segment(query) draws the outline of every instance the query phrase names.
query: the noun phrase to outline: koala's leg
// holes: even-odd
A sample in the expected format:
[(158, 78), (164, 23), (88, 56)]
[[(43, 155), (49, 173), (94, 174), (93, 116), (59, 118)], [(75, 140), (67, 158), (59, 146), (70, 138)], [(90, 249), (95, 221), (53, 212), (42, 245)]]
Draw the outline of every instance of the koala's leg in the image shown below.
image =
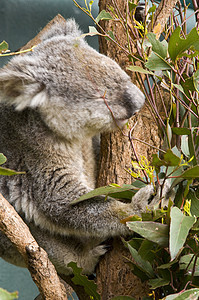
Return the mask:
[(42, 230), (31, 223), (29, 225), (31, 232), (38, 243), (43, 249), (47, 252), (50, 259), (55, 266), (58, 273), (61, 273), (67, 275), (71, 274), (72, 272), (71, 268), (67, 267), (68, 263), (72, 261), (77, 263), (77, 265), (83, 269), (83, 273), (88, 274), (93, 274), (95, 267), (99, 260), (100, 256), (104, 255), (106, 251), (105, 245), (99, 245), (101, 241), (97, 239), (90, 239), (82, 241), (71, 236), (67, 236), (55, 235), (51, 234), (47, 231)]
[[(89, 239), (86, 243), (86, 245), (72, 237), (65, 237), (52, 235), (36, 227), (31, 224), (30, 226), (31, 232), (38, 243), (47, 253), (50, 259), (55, 266), (57, 272), (67, 275), (71, 274), (72, 270), (67, 266), (70, 261), (76, 262), (79, 267), (83, 268), (83, 272), (86, 274), (92, 274), (99, 259), (106, 251), (105, 246), (103, 245), (99, 245), (99, 240), (94, 241)], [(0, 232), (0, 257), (6, 261), (17, 266), (22, 267), (26, 267), (26, 265), (23, 258), (17, 250), (16, 248), (4, 234)]]

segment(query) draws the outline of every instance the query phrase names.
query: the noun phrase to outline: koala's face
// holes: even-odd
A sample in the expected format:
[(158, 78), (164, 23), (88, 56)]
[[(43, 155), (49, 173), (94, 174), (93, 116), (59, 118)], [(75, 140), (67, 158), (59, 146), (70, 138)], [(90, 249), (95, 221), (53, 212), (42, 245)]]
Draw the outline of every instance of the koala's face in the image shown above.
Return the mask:
[(80, 37), (81, 33), (73, 20), (68, 20), (65, 25), (56, 25), (45, 35), (41, 44), (37, 46), (33, 52), (21, 57), (15, 57), (0, 76), (0, 87), (4, 92), (4, 100), (15, 104), (17, 109), (21, 110), (27, 107), (37, 108), (40, 112), (44, 120), (53, 130), (62, 135), (67, 135), (69, 139), (78, 134), (94, 135), (99, 132), (112, 130), (116, 127), (114, 117), (119, 126), (141, 108), (144, 102), (144, 96), (136, 86), (132, 84), (129, 77), (114, 61), (107, 57), (100, 54), (92, 48)]

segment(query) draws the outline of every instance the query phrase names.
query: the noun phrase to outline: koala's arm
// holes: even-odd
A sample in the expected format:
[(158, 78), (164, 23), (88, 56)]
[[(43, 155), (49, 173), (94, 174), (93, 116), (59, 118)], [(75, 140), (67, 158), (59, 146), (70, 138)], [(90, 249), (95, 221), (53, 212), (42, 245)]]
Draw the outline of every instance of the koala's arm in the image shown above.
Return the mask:
[(106, 200), (104, 196), (100, 196), (87, 200), (83, 201), (74, 205), (69, 204), (74, 199), (72, 195), (81, 195), (86, 193), (90, 190), (79, 181), (71, 181), (71, 177), (66, 177), (70, 175), (66, 175), (61, 179), (55, 179), (52, 181), (58, 184), (52, 184), (52, 194), (50, 190), (46, 193), (46, 197), (41, 200), (38, 206), (38, 213), (34, 215), (35, 222), (36, 224), (56, 232), (60, 232), (61, 234), (81, 236), (93, 236), (105, 239), (110, 236), (125, 235), (129, 233), (128, 228), (120, 222), (120, 220), (130, 215), (137, 214), (145, 210), (148, 205), (148, 200), (154, 192), (153, 186), (149, 186), (144, 192), (132, 199), (132, 202), (127, 204), (109, 197)]
[[(61, 234), (74, 235), (81, 237), (86, 236), (92, 236), (105, 239), (111, 236), (121, 235), (125, 235), (129, 233), (128, 229), (119, 221), (122, 219), (132, 214), (136, 213), (132, 204), (126, 204), (111, 198), (105, 199), (105, 197), (101, 196), (89, 199), (71, 206), (71, 204), (66, 194), (64, 198), (54, 194), (52, 198), (47, 198), (43, 200), (38, 210), (38, 220), (35, 218), (35, 223), (41, 222), (40, 226), (45, 227), (51, 231), (60, 232)], [(83, 189), (80, 184), (79, 188)]]

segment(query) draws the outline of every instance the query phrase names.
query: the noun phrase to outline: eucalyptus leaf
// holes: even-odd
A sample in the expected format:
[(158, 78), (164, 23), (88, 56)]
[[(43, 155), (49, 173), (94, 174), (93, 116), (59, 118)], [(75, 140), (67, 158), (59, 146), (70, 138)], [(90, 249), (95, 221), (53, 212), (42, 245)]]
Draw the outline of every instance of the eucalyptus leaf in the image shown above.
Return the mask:
[[(105, 37), (107, 40), (110, 40), (110, 38), (111, 38), (112, 40), (115, 40), (115, 36), (114, 36), (114, 33), (112, 31), (108, 31), (108, 33), (107, 33), (109, 35), (109, 37), (107, 36)], [(109, 37), (111, 37), (109, 38)]]
[(156, 254), (154, 253), (157, 246), (157, 244), (146, 239), (144, 239), (139, 248), (138, 253), (142, 258), (150, 262), (153, 262), (156, 258)]
[(145, 64), (146, 67), (150, 70), (155, 71), (170, 70), (171, 68), (170, 64), (167, 62), (161, 57), (156, 53), (154, 52), (152, 52), (149, 57), (148, 60)]
[(181, 158), (181, 153), (175, 145), (171, 150), (172, 150), (173, 154), (174, 154), (178, 157)]
[(134, 71), (132, 72), (137, 72), (141, 73), (146, 74), (154, 75), (154, 73), (142, 68), (143, 67), (135, 66), (130, 66), (126, 68), (128, 69), (126, 70)]
[(0, 154), (0, 165), (4, 164), (7, 160), (7, 159), (1, 152)]
[(96, 18), (95, 20), (97, 24), (100, 20), (113, 20), (113, 17), (109, 14), (111, 13), (109, 13), (104, 10), (102, 10)]
[(172, 128), (172, 132), (176, 134), (177, 135), (190, 135), (191, 132), (190, 131), (188, 128), (184, 128), (174, 127)]
[(179, 300), (198, 300), (199, 294), (199, 288), (195, 288), (187, 290), (186, 291), (175, 294), (170, 295), (162, 299), (165, 300), (174, 300), (172, 299)]
[(144, 221), (140, 222), (136, 221), (134, 222), (127, 222), (127, 225), (129, 229), (139, 234), (145, 238), (153, 242), (154, 242), (163, 247), (168, 247), (169, 238), (168, 235), (168, 225), (154, 222), (146, 221)]
[(86, 34), (89, 35), (89, 34), (92, 35), (99, 34), (99, 33), (95, 27), (93, 26), (89, 26), (89, 33)]
[(162, 278), (157, 278), (153, 279), (149, 279), (148, 282), (150, 286), (150, 289), (154, 289), (164, 286), (169, 285), (170, 281)]
[(174, 206), (171, 210), (171, 215), (170, 233), (169, 248), (170, 252), (171, 260), (175, 259), (185, 242), (188, 235), (189, 231), (193, 225), (196, 221), (196, 217), (186, 216), (184, 215), (179, 208), (175, 207)]
[(151, 8), (150, 6), (150, 10), (149, 8), (148, 13), (155, 12), (156, 8), (156, 5), (154, 3)]
[(160, 269), (168, 269), (173, 265), (178, 262), (178, 259), (177, 258), (168, 263), (164, 264), (161, 265), (156, 268)]
[(117, 193), (117, 197), (119, 193), (132, 190), (133, 191), (138, 190), (138, 188), (137, 188), (132, 185), (128, 184), (129, 185), (125, 184), (120, 187), (116, 186), (110, 186), (100, 187), (95, 189), (91, 191), (86, 194), (82, 195), (81, 197), (71, 202), (72, 205), (94, 197), (102, 195), (109, 196), (113, 194)]
[(9, 47), (7, 42), (6, 41), (2, 41), (0, 44), (0, 53), (5, 51), (8, 50), (8, 46)]
[(181, 31), (181, 27), (179, 25), (174, 31), (171, 36), (169, 41), (168, 48), (169, 54), (174, 63), (177, 58), (181, 57), (182, 54), (192, 46), (193, 46), (195, 50), (199, 50), (199, 36), (197, 32), (197, 29), (194, 27), (186, 37), (187, 38), (181, 38), (180, 35)]
[(188, 157), (190, 157), (190, 154), (188, 141), (188, 137), (187, 135), (183, 135), (181, 138), (181, 149), (184, 155)]
[(128, 296), (117, 296), (113, 298), (110, 299), (113, 300), (134, 300), (136, 299)]
[(138, 253), (136, 249), (134, 249), (127, 241), (127, 245), (130, 252), (134, 260), (134, 262), (139, 269), (146, 274), (149, 278), (154, 277), (154, 272), (152, 267), (150, 263), (147, 261), (143, 259), (142, 258)]
[(181, 177), (185, 179), (189, 179), (187, 180), (192, 179), (199, 178), (199, 165), (198, 165), (196, 166), (195, 166), (191, 168), (190, 168), (183, 172), (180, 176)]
[(167, 57), (168, 45), (167, 41), (165, 40), (161, 41), (160, 43), (160, 41), (156, 39), (156, 35), (153, 33), (148, 33), (147, 36), (152, 46), (152, 51), (158, 54), (161, 58), (165, 59)]
[(196, 195), (195, 191), (192, 189), (190, 189), (188, 193), (187, 198), (189, 200), (191, 200), (191, 208), (190, 210), (192, 215), (198, 217), (199, 217), (199, 199)]
[(77, 267), (77, 264), (73, 262), (70, 262), (68, 265), (68, 267), (72, 268), (74, 276), (72, 279), (73, 282), (77, 285), (83, 286), (85, 290), (85, 291), (88, 295), (93, 297), (96, 300), (100, 300), (100, 296), (97, 292), (97, 286), (95, 282), (91, 280), (88, 279), (87, 276), (81, 274), (82, 270), (81, 268)]
[(181, 257), (179, 262), (179, 266), (181, 270), (185, 270), (186, 268), (186, 273), (187, 275), (191, 275), (193, 271), (193, 267), (194, 269), (194, 276), (199, 276), (199, 261), (198, 257), (195, 266), (194, 264), (194, 260), (197, 258), (193, 255), (195, 254), (189, 254), (185, 255)]
[(4, 175), (9, 176), (14, 175), (25, 174), (25, 172), (19, 172), (6, 168), (0, 167), (0, 175)]
[(130, 12), (136, 8), (137, 6), (138, 5), (134, 3), (129, 1), (128, 5), (129, 3), (129, 12)]
[(170, 149), (169, 148), (163, 156), (163, 159), (161, 159), (155, 154), (152, 155), (153, 159), (152, 161), (152, 165), (156, 167), (167, 166), (178, 166), (180, 164), (181, 160), (181, 158), (174, 154), (172, 150)]
[(18, 299), (18, 293), (17, 291), (15, 292), (10, 293), (7, 291), (1, 288), (0, 289), (0, 299), (3, 300), (11, 300)]

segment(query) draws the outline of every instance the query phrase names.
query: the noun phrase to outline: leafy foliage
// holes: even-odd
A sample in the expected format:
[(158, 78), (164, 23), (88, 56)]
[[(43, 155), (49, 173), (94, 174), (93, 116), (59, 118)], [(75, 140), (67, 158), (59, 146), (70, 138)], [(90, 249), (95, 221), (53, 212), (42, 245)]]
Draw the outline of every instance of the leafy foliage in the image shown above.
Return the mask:
[(3, 300), (13, 300), (18, 298), (18, 292), (9, 293), (9, 292), (1, 288), (0, 289), (0, 299)]
[[(159, 207), (142, 214), (142, 218), (132, 216), (123, 220), (132, 231), (136, 233), (135, 237), (129, 241), (124, 243), (129, 250), (133, 258), (131, 264), (132, 272), (143, 280), (148, 280), (150, 287), (157, 295), (158, 299), (198, 299), (199, 293), (199, 264), (198, 260), (199, 252), (199, 133), (199, 99), (198, 95), (199, 87), (199, 39), (198, 28), (193, 28), (188, 34), (185, 27), (187, 6), (182, 8), (180, 1), (160, 39), (159, 38), (161, 27), (158, 23), (153, 29), (153, 21), (156, 8), (154, 4), (148, 9), (146, 0), (145, 17), (142, 23), (135, 20), (135, 13), (138, 1), (127, 1), (127, 9), (126, 16), (122, 16), (116, 3), (109, 7), (107, 11), (103, 11), (94, 19), (90, 10), (82, 7), (74, 1), (78, 7), (86, 12), (101, 30), (94, 33), (102, 35), (117, 45), (129, 58), (128, 70), (136, 73), (137, 79), (146, 96), (147, 102), (164, 142), (163, 147), (154, 155), (150, 164), (144, 156), (132, 162), (132, 168), (127, 170), (135, 180), (132, 185), (112, 186), (100, 188), (83, 197), (79, 201), (101, 195), (130, 199), (137, 190), (147, 184), (159, 185), (163, 191), (165, 182), (170, 182), (170, 189), (176, 194), (172, 203), (171, 199), (166, 207), (162, 207), (161, 202)], [(125, 30), (128, 47), (120, 44), (113, 32), (106, 32), (100, 25), (99, 20), (115, 22), (120, 22)], [(151, 20), (153, 32), (149, 32), (149, 24)], [(176, 26), (181, 22), (182, 26)]]
[(73, 282), (77, 285), (83, 286), (85, 290), (85, 292), (93, 298), (93, 299), (98, 300), (100, 299), (100, 295), (97, 292), (97, 285), (93, 282), (95, 281), (88, 280), (88, 278), (84, 275), (81, 274), (82, 270), (81, 268), (77, 267), (77, 264), (73, 262), (70, 262), (68, 265), (68, 267), (71, 267), (73, 271), (74, 276), (72, 279)]

